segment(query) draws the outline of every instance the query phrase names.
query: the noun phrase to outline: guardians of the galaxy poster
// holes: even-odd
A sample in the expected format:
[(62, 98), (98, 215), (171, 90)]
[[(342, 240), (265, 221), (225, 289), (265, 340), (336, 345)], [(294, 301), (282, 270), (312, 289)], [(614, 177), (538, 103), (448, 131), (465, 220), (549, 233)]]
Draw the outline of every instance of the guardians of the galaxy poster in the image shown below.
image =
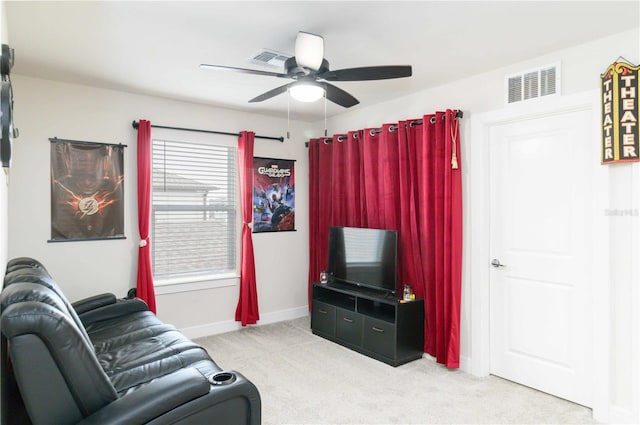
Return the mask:
[(124, 198), (123, 145), (115, 145), (54, 139), (50, 139), (51, 143), (51, 241), (69, 241), (99, 239), (124, 239)]
[(294, 160), (288, 160), (254, 157), (253, 207), (254, 233), (288, 231), (295, 231), (295, 221)]

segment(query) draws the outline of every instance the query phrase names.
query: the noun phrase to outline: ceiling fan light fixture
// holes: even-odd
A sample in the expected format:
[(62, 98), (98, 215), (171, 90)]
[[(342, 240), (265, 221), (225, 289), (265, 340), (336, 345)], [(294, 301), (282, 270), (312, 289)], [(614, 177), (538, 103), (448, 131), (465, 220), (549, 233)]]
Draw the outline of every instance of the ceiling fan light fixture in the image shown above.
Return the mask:
[(299, 82), (292, 85), (289, 89), (290, 95), (295, 99), (302, 102), (314, 102), (320, 99), (324, 96), (325, 92), (324, 88), (320, 85), (309, 82)]

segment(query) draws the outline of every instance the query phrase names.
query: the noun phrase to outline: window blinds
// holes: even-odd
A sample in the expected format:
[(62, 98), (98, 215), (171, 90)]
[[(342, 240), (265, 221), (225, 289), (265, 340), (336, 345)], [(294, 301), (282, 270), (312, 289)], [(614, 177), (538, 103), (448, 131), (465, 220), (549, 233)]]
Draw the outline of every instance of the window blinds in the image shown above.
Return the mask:
[(210, 275), (236, 271), (237, 220), (236, 215), (236, 148), (203, 143), (178, 141), (154, 140), (152, 144), (152, 259), (155, 277), (159, 279), (191, 275)]

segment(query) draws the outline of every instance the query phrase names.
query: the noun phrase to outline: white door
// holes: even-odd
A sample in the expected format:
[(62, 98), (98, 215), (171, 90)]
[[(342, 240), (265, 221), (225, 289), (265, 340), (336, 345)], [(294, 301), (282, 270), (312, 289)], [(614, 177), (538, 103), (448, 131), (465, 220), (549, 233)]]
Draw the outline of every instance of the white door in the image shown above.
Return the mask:
[(490, 373), (586, 406), (592, 406), (593, 385), (591, 381), (592, 347), (590, 248), (590, 219), (592, 213), (589, 166), (596, 159), (592, 158), (591, 111), (573, 111), (492, 126), (490, 130), (490, 232), (492, 265), (490, 275)]

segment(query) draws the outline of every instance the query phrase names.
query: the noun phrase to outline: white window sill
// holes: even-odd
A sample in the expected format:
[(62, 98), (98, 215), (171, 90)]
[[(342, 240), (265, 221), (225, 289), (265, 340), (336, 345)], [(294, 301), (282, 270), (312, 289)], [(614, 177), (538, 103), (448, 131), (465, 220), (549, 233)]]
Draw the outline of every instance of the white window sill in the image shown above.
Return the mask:
[(210, 276), (196, 276), (164, 279), (160, 279), (154, 282), (155, 295), (160, 295), (219, 288), (226, 287), (235, 286), (239, 284), (239, 275), (230, 273), (229, 274)]

